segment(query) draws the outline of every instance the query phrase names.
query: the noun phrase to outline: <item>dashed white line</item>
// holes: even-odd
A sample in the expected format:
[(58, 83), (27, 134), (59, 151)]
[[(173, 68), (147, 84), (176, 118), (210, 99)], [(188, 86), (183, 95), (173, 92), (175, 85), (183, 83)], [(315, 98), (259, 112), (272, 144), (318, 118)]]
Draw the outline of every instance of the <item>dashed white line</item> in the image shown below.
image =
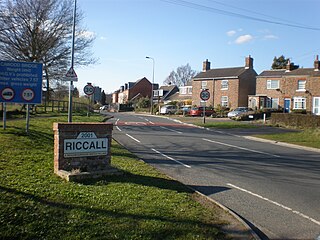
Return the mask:
[(180, 134), (181, 134), (183, 133), (172, 129), (170, 129), (166, 127), (160, 126), (160, 128), (174, 132)]
[(284, 205), (269, 199), (258, 194), (254, 193), (250, 191), (237, 186), (230, 183), (227, 183), (227, 185), (234, 188), (249, 194), (253, 196), (257, 197), (268, 202), (280, 207), (293, 213), (299, 215), (299, 216), (304, 218), (320, 226), (320, 222), (304, 214), (299, 212), (299, 211), (294, 210)]
[(176, 160), (173, 158), (167, 155), (162, 153), (157, 150), (152, 148), (151, 150), (159, 154), (168, 159), (178, 163), (184, 166), (184, 167), (191, 168), (191, 166), (185, 164), (177, 160)]
[(127, 136), (135, 141), (139, 143), (142, 143), (137, 139), (128, 134), (125, 135)]
[(122, 130), (117, 126), (116, 127), (121, 133)]
[(144, 120), (148, 122), (153, 125), (156, 124), (154, 122), (150, 121), (150, 120), (145, 118)]
[(261, 154), (270, 156), (278, 158), (281, 156), (277, 155), (276, 155), (260, 151), (254, 150), (247, 148), (241, 147), (234, 145), (229, 144), (216, 141), (208, 139), (203, 138), (203, 140), (209, 142), (218, 144), (230, 147), (236, 148), (238, 149), (247, 151)]

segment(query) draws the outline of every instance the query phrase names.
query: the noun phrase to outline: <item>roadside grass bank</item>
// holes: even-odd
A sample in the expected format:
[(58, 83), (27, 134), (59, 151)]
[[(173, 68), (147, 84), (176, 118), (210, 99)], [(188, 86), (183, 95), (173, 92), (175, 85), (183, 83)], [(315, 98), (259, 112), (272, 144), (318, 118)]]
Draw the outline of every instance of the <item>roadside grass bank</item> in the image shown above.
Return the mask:
[[(297, 145), (309, 147), (320, 148), (320, 129), (303, 129), (296, 132), (292, 132), (277, 134), (279, 133), (269, 134), (265, 134), (253, 135), (256, 137), (280, 142), (284, 142)], [(262, 127), (267, 127), (271, 125), (262, 125), (260, 121), (257, 125), (255, 122), (243, 122), (235, 121), (227, 119), (211, 118), (206, 118), (206, 122), (204, 125), (202, 122), (202, 118), (198, 117), (199, 118), (185, 117), (180, 117), (172, 116), (173, 119), (179, 120), (183, 122), (200, 126), (207, 128), (230, 129), (248, 129), (253, 128), (251, 129)]]
[(257, 137), (280, 142), (284, 142), (297, 145), (316, 148), (320, 149), (320, 129), (307, 129), (297, 132), (293, 132), (277, 134), (256, 135), (254, 136)]
[[(221, 229), (228, 228), (229, 223), (221, 216), (225, 213), (215, 205), (205, 206), (194, 200), (199, 197), (185, 186), (180, 183), (169, 178), (138, 159), (132, 154), (115, 142), (112, 142), (112, 165), (120, 169), (124, 174), (120, 176), (111, 176), (98, 180), (81, 183), (66, 182), (53, 174), (53, 135), (52, 126), (53, 122), (66, 122), (66, 117), (45, 118), (33, 119), (30, 123), (29, 135), (25, 134), (25, 122), (21, 120), (7, 122), (7, 130), (0, 130), (0, 239), (228, 239)], [(87, 117), (73, 116), (73, 122), (103, 121), (103, 117), (97, 116)], [(228, 229), (232, 232), (246, 231), (237, 229)]]

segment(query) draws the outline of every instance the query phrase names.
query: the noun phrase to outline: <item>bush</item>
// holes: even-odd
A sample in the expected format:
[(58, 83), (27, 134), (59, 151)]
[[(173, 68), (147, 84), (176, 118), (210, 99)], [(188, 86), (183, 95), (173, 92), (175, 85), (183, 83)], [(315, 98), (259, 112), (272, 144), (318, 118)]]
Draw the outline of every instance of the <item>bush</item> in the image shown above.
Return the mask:
[(290, 126), (300, 128), (315, 128), (320, 127), (320, 116), (302, 114), (290, 113), (291, 114), (285, 113), (272, 113), (271, 118), (271, 125)]

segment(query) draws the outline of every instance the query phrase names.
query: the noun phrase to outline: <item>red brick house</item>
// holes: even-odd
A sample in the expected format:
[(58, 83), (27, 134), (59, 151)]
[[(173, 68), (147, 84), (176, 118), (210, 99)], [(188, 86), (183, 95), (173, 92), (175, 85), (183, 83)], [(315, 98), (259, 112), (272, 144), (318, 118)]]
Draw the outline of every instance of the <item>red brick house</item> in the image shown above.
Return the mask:
[(253, 96), (249, 96), (249, 107), (260, 109), (263, 108), (280, 109), (285, 112), (298, 111), (305, 111), (316, 115), (320, 115), (320, 63), (317, 55), (313, 68), (295, 68), (293, 64), (289, 62), (285, 69), (275, 70), (266, 70), (257, 76), (256, 87), (256, 94)]
[[(142, 97), (151, 97), (152, 85), (152, 83), (145, 77), (141, 79), (140, 79), (135, 82), (131, 82), (125, 83), (125, 85), (120, 87), (120, 90), (115, 91), (113, 94), (113, 103), (126, 104)], [(153, 84), (153, 90), (158, 89), (158, 84)]]
[(257, 74), (253, 68), (253, 58), (249, 56), (245, 58), (245, 66), (241, 67), (221, 68), (214, 69), (210, 69), (210, 62), (207, 60), (203, 62), (203, 71), (194, 77), (192, 83), (192, 104), (198, 106), (201, 104), (200, 93), (203, 89), (208, 89), (210, 93), (210, 99), (206, 103), (207, 106), (211, 106), (216, 107), (220, 106), (225, 107), (232, 109), (239, 107), (248, 106), (248, 95), (252, 95), (255, 94), (256, 82), (256, 78)]

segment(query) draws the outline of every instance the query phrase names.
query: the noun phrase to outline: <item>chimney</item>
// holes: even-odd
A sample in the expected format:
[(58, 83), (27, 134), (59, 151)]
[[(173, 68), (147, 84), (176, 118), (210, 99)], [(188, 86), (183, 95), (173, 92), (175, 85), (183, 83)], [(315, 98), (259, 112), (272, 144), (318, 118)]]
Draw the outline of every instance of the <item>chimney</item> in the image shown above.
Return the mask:
[(124, 91), (125, 90), (129, 89), (128, 88), (128, 83), (125, 83)]
[(245, 69), (253, 69), (253, 57), (252, 59), (250, 54), (249, 56), (245, 58)]
[(207, 58), (206, 61), (203, 62), (203, 72), (205, 72), (209, 70), (210, 70), (210, 63)]
[(314, 62), (314, 71), (319, 71), (320, 69), (320, 64), (319, 57), (320, 56), (316, 55), (316, 58)]
[(286, 66), (286, 72), (289, 72), (295, 69), (294, 67), (294, 63), (291, 63), (290, 59), (288, 59), (288, 62)]

